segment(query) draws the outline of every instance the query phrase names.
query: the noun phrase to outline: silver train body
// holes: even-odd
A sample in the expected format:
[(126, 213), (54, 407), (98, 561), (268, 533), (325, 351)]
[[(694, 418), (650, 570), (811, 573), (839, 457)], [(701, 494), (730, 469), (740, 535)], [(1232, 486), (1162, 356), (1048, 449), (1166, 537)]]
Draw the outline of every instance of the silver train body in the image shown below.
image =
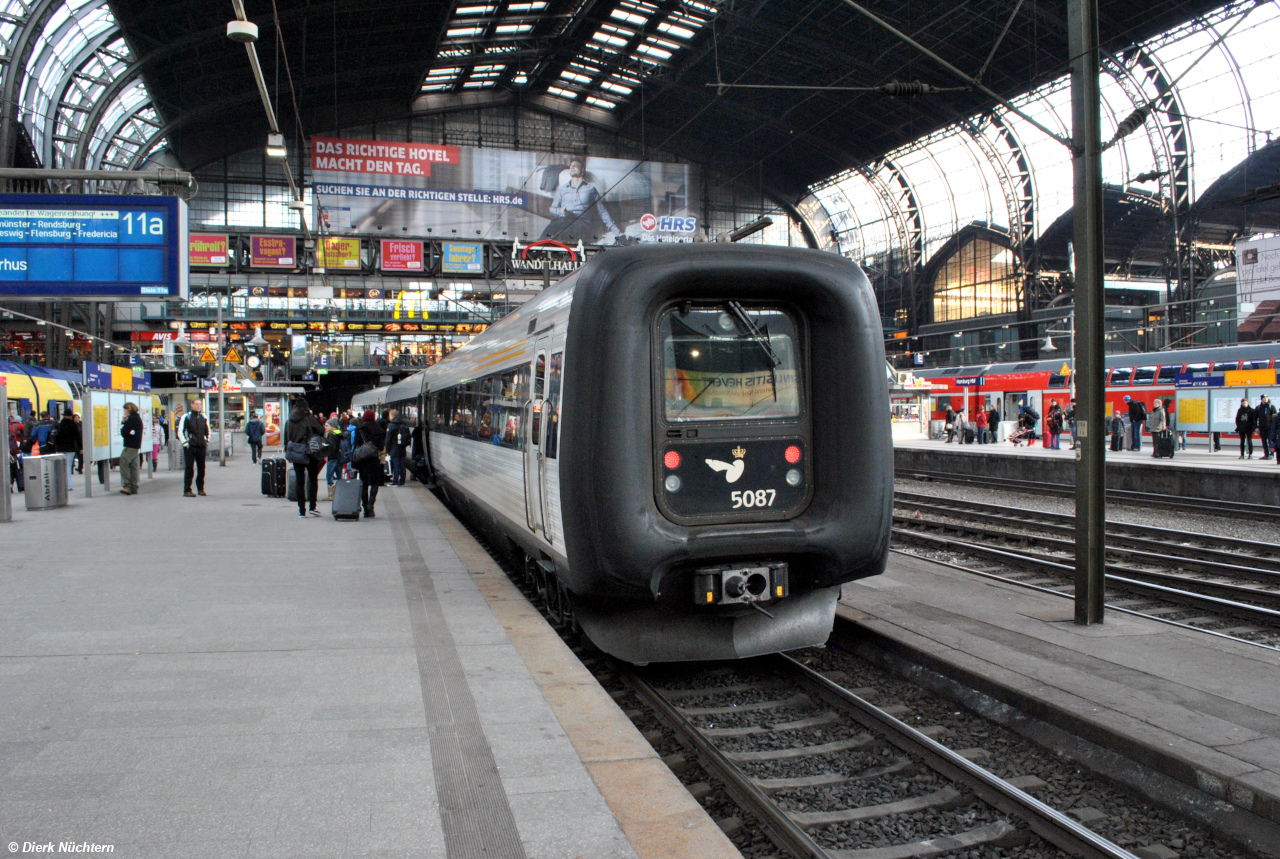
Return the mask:
[(537, 569), (595, 644), (633, 663), (738, 658), (823, 643), (830, 632), (841, 583), (882, 572), (887, 558), (892, 501), (892, 455), (880, 318), (867, 279), (848, 259), (821, 252), (732, 245), (679, 245), (605, 252), (423, 373), (398, 383), (382, 396), (386, 406), (417, 413), (431, 478), (459, 513), (490, 535), (494, 544)]

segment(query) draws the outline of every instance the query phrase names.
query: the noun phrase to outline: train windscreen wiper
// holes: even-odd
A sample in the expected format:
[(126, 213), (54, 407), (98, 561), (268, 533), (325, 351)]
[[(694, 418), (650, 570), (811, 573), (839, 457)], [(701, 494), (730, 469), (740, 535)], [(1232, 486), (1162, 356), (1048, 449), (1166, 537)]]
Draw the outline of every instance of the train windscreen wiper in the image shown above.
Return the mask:
[(776, 368), (782, 364), (782, 360), (774, 350), (768, 337), (749, 317), (739, 302), (729, 300), (726, 304), (727, 309), (747, 332), (750, 339), (761, 347), (769, 363), (769, 370), (771, 386), (774, 401), (777, 402)]

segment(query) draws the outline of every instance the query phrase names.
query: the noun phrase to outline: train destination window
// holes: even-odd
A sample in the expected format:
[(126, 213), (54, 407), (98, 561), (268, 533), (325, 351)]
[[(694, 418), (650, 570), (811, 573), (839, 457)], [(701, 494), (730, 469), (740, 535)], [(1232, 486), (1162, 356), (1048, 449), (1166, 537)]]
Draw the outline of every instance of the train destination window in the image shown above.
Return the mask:
[(732, 301), (716, 305), (683, 305), (663, 313), (660, 322), (664, 395), (664, 416), (668, 422), (791, 418), (801, 414), (798, 327), (791, 315), (779, 309), (744, 306)]
[(1157, 383), (1162, 384), (1173, 384), (1177, 376), (1181, 371), (1181, 365), (1165, 365), (1160, 367), (1157, 378)]
[(1131, 377), (1133, 373), (1133, 368), (1117, 368), (1112, 370), (1110, 381), (1110, 385), (1126, 385), (1130, 384)]
[(1143, 384), (1152, 384), (1155, 379), (1158, 367), (1153, 366), (1135, 368), (1132, 377), (1132, 384), (1136, 385)]

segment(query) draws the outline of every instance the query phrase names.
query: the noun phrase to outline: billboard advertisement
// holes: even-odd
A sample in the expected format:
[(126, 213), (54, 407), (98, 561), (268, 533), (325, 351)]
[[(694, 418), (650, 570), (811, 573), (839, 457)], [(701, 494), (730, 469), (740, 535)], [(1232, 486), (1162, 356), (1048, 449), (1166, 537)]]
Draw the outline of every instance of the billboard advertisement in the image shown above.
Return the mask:
[(312, 188), (317, 208), (317, 222), (335, 231), (375, 235), (382, 230), (401, 229), (413, 235), (453, 235), (478, 239), (553, 239), (569, 244), (605, 244), (657, 241), (691, 241), (702, 228), (697, 210), (701, 199), (698, 171), (688, 164), (638, 161), (577, 155), (332, 138), (313, 138), (311, 158)]
[(424, 272), (424, 244), (420, 241), (390, 240), (381, 240), (380, 245), (380, 267), (383, 272)]
[(0, 296), (154, 297), (187, 297), (187, 206), (177, 198), (0, 194)]
[(483, 274), (483, 248), (482, 244), (468, 243), (444, 242), (442, 246), (442, 274)]
[(358, 270), (360, 266), (360, 240), (356, 238), (326, 237), (321, 239), (317, 252), (317, 266), (326, 269), (353, 269)]
[(225, 234), (214, 235), (210, 234), (191, 234), (188, 241), (189, 253), (189, 266), (209, 266), (224, 267), (228, 265), (230, 259), (229, 236)]
[(1270, 339), (1277, 333), (1272, 319), (1280, 308), (1280, 237), (1270, 237), (1237, 242), (1235, 250), (1238, 300), (1238, 331), (1241, 342), (1263, 338)]
[(296, 268), (296, 238), (283, 236), (250, 236), (250, 266), (254, 267), (275, 268)]

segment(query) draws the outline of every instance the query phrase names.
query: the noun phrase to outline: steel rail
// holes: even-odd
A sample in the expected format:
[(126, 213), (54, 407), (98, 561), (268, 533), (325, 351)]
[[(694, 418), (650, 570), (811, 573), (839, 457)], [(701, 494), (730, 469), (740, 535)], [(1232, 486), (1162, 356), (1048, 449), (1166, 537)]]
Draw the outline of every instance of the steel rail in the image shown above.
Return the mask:
[[(1211, 548), (1171, 545), (1159, 541), (1107, 532), (1106, 551), (1110, 554), (1173, 568), (1190, 567), (1227, 578), (1252, 580), (1260, 584), (1280, 585), (1280, 569), (1246, 566), (1246, 562), (1275, 563), (1270, 558), (1242, 556)], [(1011, 525), (1018, 528), (1055, 534), (1072, 533), (1073, 529), (1063, 525), (1020, 521), (1013, 517), (954, 510), (946, 506), (912, 502), (907, 507), (931, 516), (964, 517), (969, 521), (947, 522), (895, 514), (895, 518), (907, 523), (931, 524), (939, 528), (953, 528), (1054, 545), (1065, 552), (1074, 545), (1073, 536), (1049, 536), (1018, 531), (996, 531), (972, 523), (999, 526)], [(1266, 598), (1280, 600), (1280, 590), (1262, 591)]]
[[(1275, 544), (1222, 535), (1158, 527), (1116, 520), (1107, 520), (1108, 535), (1115, 533), (1126, 538), (1141, 539), (1163, 538), (1171, 541), (1190, 540), (1215, 544), (1255, 555), (1262, 560), (1272, 560), (1267, 553), (1275, 551)], [(958, 509), (967, 515), (977, 508), (995, 515), (1003, 515), (1015, 521), (1029, 521), (1074, 526), (1075, 519), (1074, 514), (1063, 514), (1037, 510), (1021, 510), (1015, 515), (1009, 512), (1008, 506), (928, 494), (897, 490), (894, 497), (915, 504), (927, 504)], [(1280, 568), (1280, 557), (1276, 557), (1273, 562)]]
[(982, 800), (1004, 812), (1026, 821), (1032, 830), (1053, 845), (1076, 856), (1094, 859), (1136, 859), (1133, 854), (960, 755), (786, 654), (779, 654), (775, 657), (795, 673), (820, 696), (850, 713), (865, 726), (883, 733), (888, 740), (900, 749), (923, 758), (930, 767), (969, 788)]
[[(1280, 625), (1280, 612), (1237, 602), (1108, 573), (1105, 578), (1107, 583), (1130, 592), (1189, 606), (1197, 609), (1221, 612), (1272, 626)], [(1014, 552), (959, 540), (894, 527), (892, 532), (900, 537), (922, 541), (946, 548), (955, 548), (967, 554), (976, 555), (1016, 566), (1028, 566), (1064, 577), (1064, 587), (1069, 586), (1075, 567), (1030, 554)], [(1107, 566), (1115, 570), (1114, 565)]]
[[(1145, 506), (1189, 510), (1208, 515), (1246, 515), (1271, 521), (1280, 521), (1280, 509), (1266, 505), (1189, 496), (1171, 496), (1134, 490), (1108, 488), (1106, 492), (1108, 501), (1118, 503), (1139, 503)], [(1056, 484), (1001, 477), (998, 488), (1048, 495), (1075, 497), (1075, 487), (1069, 484)], [(897, 477), (918, 477), (950, 483), (979, 483), (988, 488), (993, 484), (990, 477), (911, 469), (899, 473)]]
[(779, 847), (805, 859), (835, 859), (834, 855), (823, 848), (797, 824), (757, 785), (721, 752), (673, 705), (654, 687), (633, 671), (624, 670), (619, 673), (641, 699), (657, 713), (661, 721), (677, 733), (681, 740), (695, 751), (701, 763), (724, 784), (726, 792), (740, 805), (755, 814), (765, 828), (769, 837)]

